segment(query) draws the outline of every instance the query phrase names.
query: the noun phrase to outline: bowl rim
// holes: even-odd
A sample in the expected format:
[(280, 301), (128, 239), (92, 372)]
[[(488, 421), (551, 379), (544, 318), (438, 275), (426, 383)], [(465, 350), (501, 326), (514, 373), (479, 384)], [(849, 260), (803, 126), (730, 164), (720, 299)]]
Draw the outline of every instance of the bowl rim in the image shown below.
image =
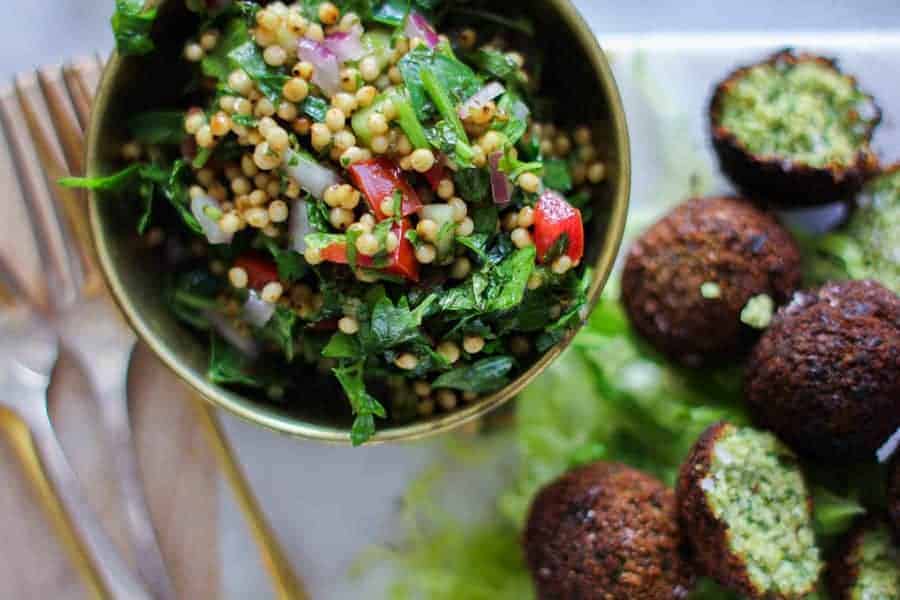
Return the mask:
[[(245, 421), (284, 435), (340, 445), (350, 445), (349, 429), (311, 423), (282, 413), (259, 402), (216, 385), (186, 365), (156, 332), (134, 306), (112, 259), (109, 241), (103, 232), (98, 193), (92, 190), (89, 194), (89, 215), (91, 234), (101, 269), (113, 299), (140, 340), (176, 375), (207, 402), (225, 410)], [(592, 70), (597, 77), (608, 103), (617, 167), (613, 172), (615, 189), (611, 200), (612, 208), (602, 249), (593, 267), (593, 277), (587, 293), (587, 311), (593, 311), (611, 274), (623, 240), (631, 188), (631, 165), (630, 142), (623, 104), (610, 64), (595, 35), (570, 0), (549, 0), (556, 5), (563, 20), (589, 55)], [(567, 349), (584, 324), (582, 323), (503, 389), (464, 408), (426, 420), (380, 427), (366, 445), (417, 440), (456, 429), (492, 411), (515, 397)], [(88, 133), (86, 165), (89, 176), (93, 176), (100, 152), (101, 119), (93, 117), (107, 110), (115, 77), (124, 58), (115, 51), (104, 69), (93, 107)]]

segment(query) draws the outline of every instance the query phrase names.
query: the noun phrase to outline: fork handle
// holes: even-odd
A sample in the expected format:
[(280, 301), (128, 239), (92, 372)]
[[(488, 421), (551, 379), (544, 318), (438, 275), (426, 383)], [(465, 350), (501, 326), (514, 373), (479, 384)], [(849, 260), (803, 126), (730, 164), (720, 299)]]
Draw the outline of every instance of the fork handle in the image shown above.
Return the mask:
[(46, 409), (26, 416), (33, 441), (46, 473), (80, 537), (92, 556), (96, 570), (110, 598), (114, 600), (153, 600), (135, 577), (103, 529), (98, 517), (88, 503), (81, 486), (63, 451)]
[(138, 573), (157, 600), (175, 600), (176, 596), (162, 556), (146, 499), (128, 414), (126, 386), (124, 380), (121, 384), (97, 390), (103, 417), (109, 433), (113, 457), (132, 542)]

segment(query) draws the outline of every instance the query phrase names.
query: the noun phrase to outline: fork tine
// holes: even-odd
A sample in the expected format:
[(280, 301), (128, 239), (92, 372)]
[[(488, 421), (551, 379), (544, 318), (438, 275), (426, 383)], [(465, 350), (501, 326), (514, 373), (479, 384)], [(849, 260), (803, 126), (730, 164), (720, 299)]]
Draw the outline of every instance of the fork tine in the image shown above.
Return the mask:
[(21, 113), (14, 91), (6, 90), (0, 98), (0, 118), (7, 136), (10, 153), (25, 202), (24, 203), (43, 267), (46, 272), (44, 279), (49, 303), (55, 304), (73, 301), (77, 296), (78, 281), (73, 275), (70, 257), (64, 246), (66, 241), (51, 199), (46, 180), (36, 151), (30, 142), (28, 130), (24, 124), (25, 116)]
[[(69, 174), (59, 143), (37, 115), (47, 113), (35, 73), (17, 77), (15, 87), (20, 113), (23, 117), (31, 143), (39, 162), (38, 166), (43, 179), (43, 185), (36, 186), (40, 191), (38, 195), (26, 194), (26, 204), (32, 207), (32, 215), (36, 212), (33, 207), (40, 203), (40, 210), (48, 213), (48, 225), (57, 229), (62, 241), (60, 258), (62, 291), (61, 305), (74, 299), (82, 288), (90, 259), (85, 260), (84, 254), (72, 238), (73, 231), (78, 231), (79, 214), (82, 209), (81, 194), (73, 190), (59, 187), (56, 181)], [(85, 236), (88, 230), (83, 222), (80, 233)]]
[(70, 173), (80, 175), (84, 173), (84, 159), (83, 155), (84, 141), (82, 130), (77, 124), (76, 116), (72, 105), (65, 92), (61, 69), (56, 66), (37, 70), (38, 82), (51, 117), (54, 128), (61, 144)]
[[(76, 118), (73, 107), (66, 92), (61, 71), (57, 66), (50, 69), (38, 70), (37, 77), (44, 102), (49, 110), (53, 127), (68, 165), (67, 174), (83, 175), (84, 171), (84, 136)], [(51, 187), (61, 203), (72, 231), (78, 241), (76, 253), (81, 260), (81, 267), (84, 279), (84, 294), (91, 295), (102, 289), (102, 278), (94, 255), (86, 208), (87, 195), (84, 191), (68, 189), (51, 182)], [(45, 133), (45, 129), (40, 127), (29, 105), (27, 110), (23, 106), (23, 111), (32, 113), (32, 136), (36, 140)], [(44, 156), (46, 161), (54, 160), (47, 151)], [(41, 145), (46, 146), (52, 143), (48, 141)]]
[(82, 130), (87, 130), (90, 115), (92, 95), (88, 91), (86, 82), (82, 73), (83, 63), (74, 64), (70, 63), (64, 67), (64, 78), (78, 118)]

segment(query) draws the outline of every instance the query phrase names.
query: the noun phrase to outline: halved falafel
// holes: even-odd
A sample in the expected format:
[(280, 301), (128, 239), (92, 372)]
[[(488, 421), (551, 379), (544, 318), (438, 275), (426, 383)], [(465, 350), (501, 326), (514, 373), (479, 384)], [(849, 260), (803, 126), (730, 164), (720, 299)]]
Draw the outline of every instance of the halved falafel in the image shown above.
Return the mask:
[(835, 557), (828, 564), (828, 582), (833, 600), (900, 600), (900, 550), (892, 538), (888, 524), (880, 519), (869, 519), (859, 524), (848, 534)]
[(773, 431), (796, 451), (811, 457), (828, 460), (874, 459), (876, 450), (900, 427), (900, 298), (876, 281), (863, 280), (827, 284), (818, 290), (796, 294), (791, 303), (780, 310), (752, 352), (744, 375), (744, 397), (753, 418), (759, 425)]
[(541, 490), (532, 503), (524, 534), (525, 554), (540, 600), (633, 600), (668, 600), (686, 597), (694, 582), (691, 570), (682, 557), (673, 492), (651, 476), (621, 464), (599, 462), (568, 472)]
[(710, 576), (723, 585), (750, 598), (783, 599), (802, 598), (814, 589), (823, 566), (812, 525), (812, 501), (802, 473), (792, 452), (769, 433), (719, 422), (707, 429), (695, 445), (680, 472), (676, 493), (682, 531), (689, 544), (698, 574)]
[(841, 72), (835, 61), (811, 54), (799, 54), (787, 48), (762, 62), (737, 69), (718, 85), (711, 102), (710, 115), (713, 143), (723, 170), (737, 186), (756, 201), (788, 208), (850, 200), (861, 188), (866, 180), (877, 168), (877, 159), (869, 146), (872, 136), (881, 119), (881, 112), (871, 96), (860, 90), (854, 78)]
[(742, 313), (752, 298), (767, 296), (775, 303), (783, 303), (799, 286), (802, 278), (800, 251), (792, 236), (770, 215), (739, 198), (714, 197), (689, 200), (658, 221), (630, 248), (622, 279), (622, 300), (635, 329), (662, 353), (687, 366), (696, 366), (727, 363), (748, 352), (760, 332), (742, 320)]

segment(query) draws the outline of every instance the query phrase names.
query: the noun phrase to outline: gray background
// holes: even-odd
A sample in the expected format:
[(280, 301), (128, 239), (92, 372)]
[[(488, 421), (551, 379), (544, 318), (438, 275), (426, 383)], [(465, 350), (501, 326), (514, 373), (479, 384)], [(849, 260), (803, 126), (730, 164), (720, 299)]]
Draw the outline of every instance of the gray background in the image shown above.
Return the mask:
[[(599, 33), (617, 33), (675, 31), (708, 31), (836, 30), (887, 29), (900, 27), (900, 4), (895, 0), (727, 0), (649, 1), (613, 2), (606, 0), (574, 0)], [(27, 67), (63, 60), (74, 55), (112, 47), (107, 20), (112, 10), (113, 0), (0, 0), (3, 17), (0, 21), (0, 38), (3, 50), (0, 54), (0, 76), (6, 77)]]
[[(593, 0), (574, 0), (601, 39), (608, 42), (629, 115), (635, 148), (635, 207), (631, 220), (640, 221), (640, 198), (679, 197), (680, 191), (662, 190), (654, 183), (662, 179), (638, 165), (666, 170), (665, 156), (703, 156), (702, 127), (693, 107), (700, 106), (714, 77), (746, 56), (750, 45), (754, 56), (771, 45), (791, 42), (806, 46), (835, 46), (835, 52), (848, 60), (850, 69), (867, 71), (864, 81), (880, 97), (896, 96), (896, 79), (876, 76), (894, 72), (895, 62), (877, 65), (875, 47), (887, 44), (893, 49), (892, 62), (900, 53), (899, 35), (836, 39), (829, 31), (900, 30), (900, 4), (895, 0), (825, 2), (821, 0), (768, 0), (661, 2), (634, 0), (628, 3)], [(354, 450), (290, 441), (226, 417), (225, 425), (265, 509), (278, 530), (296, 566), (307, 579), (317, 599), (348, 599), (361, 597), (357, 585), (363, 585), (371, 598), (379, 598), (377, 576), (361, 584), (345, 580), (346, 571), (356, 558), (354, 551), (390, 538), (397, 525), (396, 501), (411, 477), (440, 453), (439, 442)], [(0, 86), (11, 74), (112, 46), (107, 22), (114, 0), (0, 0), (3, 17), (0, 21)], [(221, 556), (228, 598), (267, 598), (267, 582), (226, 487), (220, 493), (223, 521)], [(644, 97), (648, 92), (632, 65), (635, 52), (627, 34), (673, 32), (662, 47), (645, 50), (651, 80), (656, 81), (654, 102)], [(722, 38), (699, 37), (686, 34), (738, 32), (748, 33), (726, 50)], [(671, 167), (686, 180), (693, 166), (680, 163)], [(753, 32), (809, 32), (767, 38)], [(678, 151), (655, 155), (659, 148), (683, 145)], [(900, 147), (892, 147), (889, 156), (900, 156)], [(897, 124), (891, 119), (887, 127), (895, 133)]]

